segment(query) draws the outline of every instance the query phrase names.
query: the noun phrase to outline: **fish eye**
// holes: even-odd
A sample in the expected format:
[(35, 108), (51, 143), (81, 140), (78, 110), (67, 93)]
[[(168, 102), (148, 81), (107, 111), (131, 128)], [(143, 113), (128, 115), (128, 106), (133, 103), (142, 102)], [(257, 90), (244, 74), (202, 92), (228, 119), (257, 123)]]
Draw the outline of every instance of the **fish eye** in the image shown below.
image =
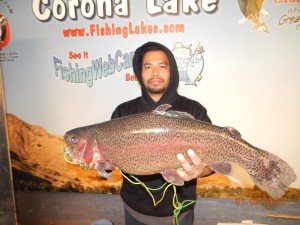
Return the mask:
[(76, 137), (71, 137), (71, 139), (70, 139), (73, 144), (77, 143), (78, 141)]

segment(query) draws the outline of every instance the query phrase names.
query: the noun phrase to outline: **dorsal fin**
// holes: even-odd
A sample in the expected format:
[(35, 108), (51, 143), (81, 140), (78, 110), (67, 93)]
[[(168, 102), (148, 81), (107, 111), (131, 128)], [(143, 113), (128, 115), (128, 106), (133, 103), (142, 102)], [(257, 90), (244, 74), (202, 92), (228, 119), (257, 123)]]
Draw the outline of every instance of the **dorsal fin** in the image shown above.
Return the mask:
[(172, 106), (168, 104), (165, 104), (158, 106), (155, 110), (151, 111), (155, 114), (169, 117), (178, 118), (195, 119), (191, 114), (185, 112), (179, 111), (169, 110), (171, 111), (165, 111), (172, 107)]
[(158, 111), (166, 111), (170, 108), (173, 107), (169, 104), (161, 104), (163, 105), (159, 105), (155, 110), (154, 108), (153, 112)]

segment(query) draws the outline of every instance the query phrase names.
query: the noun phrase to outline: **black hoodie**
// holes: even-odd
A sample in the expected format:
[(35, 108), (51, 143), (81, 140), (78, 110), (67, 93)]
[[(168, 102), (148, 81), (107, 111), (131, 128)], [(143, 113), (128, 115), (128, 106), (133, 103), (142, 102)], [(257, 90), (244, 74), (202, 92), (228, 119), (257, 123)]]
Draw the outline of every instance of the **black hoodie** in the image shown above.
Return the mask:
[[(147, 42), (136, 50), (133, 60), (133, 70), (140, 84), (142, 92), (141, 96), (137, 98), (119, 105), (112, 114), (112, 119), (144, 112), (148, 112), (153, 110), (158, 106), (162, 104), (168, 104), (172, 105), (172, 110), (183, 111), (187, 112), (194, 116), (197, 119), (208, 122), (211, 122), (204, 107), (199, 103), (195, 101), (179, 95), (177, 91), (179, 83), (179, 75), (177, 65), (174, 57), (171, 51), (163, 45), (155, 42)], [(147, 92), (145, 86), (142, 81), (142, 77), (141, 73), (142, 69), (142, 62), (144, 54), (148, 51), (157, 51), (159, 50), (164, 51), (168, 57), (170, 66), (170, 79), (168, 87), (158, 102), (153, 101)], [(133, 209), (143, 214), (161, 217), (166, 216), (172, 216), (174, 208), (172, 203), (173, 199), (173, 190), (169, 189), (161, 203), (154, 207), (151, 197), (149, 195), (141, 185), (136, 185), (132, 184), (125, 179), (123, 179), (123, 185), (121, 191), (121, 196), (126, 204)], [(186, 200), (196, 200), (196, 179), (185, 183), (184, 187), (177, 187), (177, 193), (179, 202)], [(156, 175), (142, 176), (135, 176), (151, 188), (157, 188), (166, 183), (161, 174), (154, 174)], [(163, 190), (153, 191), (154, 196), (157, 202), (162, 196)], [(184, 211), (194, 206), (192, 205), (182, 210)]]

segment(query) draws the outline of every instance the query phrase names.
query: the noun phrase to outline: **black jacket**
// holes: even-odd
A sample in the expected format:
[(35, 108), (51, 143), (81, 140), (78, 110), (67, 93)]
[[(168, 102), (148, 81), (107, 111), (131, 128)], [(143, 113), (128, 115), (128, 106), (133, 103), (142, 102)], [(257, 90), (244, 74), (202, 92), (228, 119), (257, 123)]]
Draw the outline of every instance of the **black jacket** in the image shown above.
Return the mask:
[[(144, 112), (149, 112), (153, 110), (158, 106), (162, 104), (168, 104), (172, 105), (172, 110), (188, 112), (197, 119), (208, 122), (211, 122), (204, 107), (199, 103), (195, 101), (179, 95), (177, 92), (179, 81), (178, 69), (173, 55), (169, 49), (160, 44), (152, 42), (148, 42), (136, 50), (133, 62), (133, 69), (141, 85), (142, 92), (142, 96), (127, 102), (120, 104), (115, 110), (112, 115), (112, 119)], [(147, 93), (141, 79), (141, 71), (142, 57), (144, 53), (154, 47), (157, 50), (163, 50), (168, 56), (170, 64), (170, 80), (169, 85), (164, 94), (158, 102), (154, 102)], [(153, 205), (152, 199), (141, 185), (135, 185), (123, 178), (123, 185), (121, 191), (121, 196), (127, 205), (133, 209), (143, 214), (155, 216), (172, 216), (174, 208), (172, 203), (173, 199), (173, 190), (170, 188), (167, 192), (162, 202), (155, 207)], [(196, 200), (196, 179), (185, 183), (184, 187), (177, 187), (177, 193), (179, 202), (186, 200)], [(135, 176), (140, 180), (146, 184), (149, 188), (157, 188), (166, 183), (161, 174), (154, 174), (156, 175), (142, 176)], [(153, 192), (156, 202), (162, 197), (163, 189)], [(183, 211), (188, 210), (186, 207)], [(193, 207), (192, 205), (188, 208)]]

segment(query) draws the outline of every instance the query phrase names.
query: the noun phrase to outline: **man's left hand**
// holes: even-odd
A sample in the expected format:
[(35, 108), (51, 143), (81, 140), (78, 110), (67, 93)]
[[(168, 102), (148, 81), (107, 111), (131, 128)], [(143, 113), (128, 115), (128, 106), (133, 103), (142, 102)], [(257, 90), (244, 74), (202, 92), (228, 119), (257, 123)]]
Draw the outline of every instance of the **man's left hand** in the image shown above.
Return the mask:
[(182, 171), (178, 171), (180, 175), (183, 179), (185, 181), (189, 181), (198, 177), (202, 177), (208, 175), (212, 173), (212, 170), (209, 169), (206, 164), (203, 163), (200, 158), (193, 150), (190, 149), (186, 151), (191, 161), (191, 165), (189, 162), (181, 153), (177, 154), (177, 157), (183, 169)]

